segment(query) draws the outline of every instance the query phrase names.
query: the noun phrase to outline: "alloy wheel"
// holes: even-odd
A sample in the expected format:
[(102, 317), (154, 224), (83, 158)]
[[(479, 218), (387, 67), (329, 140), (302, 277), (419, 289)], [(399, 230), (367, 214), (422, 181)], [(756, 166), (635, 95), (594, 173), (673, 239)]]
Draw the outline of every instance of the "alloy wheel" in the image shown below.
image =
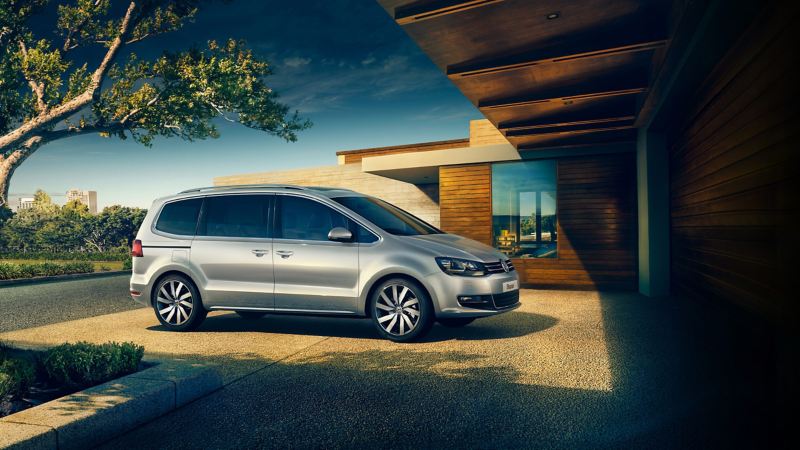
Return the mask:
[(415, 294), (408, 286), (401, 284), (390, 284), (382, 290), (375, 304), (375, 313), (378, 323), (387, 333), (398, 336), (406, 335), (415, 329), (421, 317), (419, 300)]
[(191, 290), (183, 282), (176, 280), (168, 280), (159, 288), (157, 299), (157, 309), (158, 313), (167, 324), (174, 325), (182, 325), (190, 318), (194, 305)]

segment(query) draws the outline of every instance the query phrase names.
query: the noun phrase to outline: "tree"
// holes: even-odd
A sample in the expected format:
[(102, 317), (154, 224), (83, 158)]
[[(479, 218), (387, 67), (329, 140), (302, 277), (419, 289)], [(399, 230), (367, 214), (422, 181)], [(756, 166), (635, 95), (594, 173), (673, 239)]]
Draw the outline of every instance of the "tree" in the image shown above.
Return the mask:
[[(312, 125), (279, 101), (276, 93), (265, 84), (264, 78), (272, 73), (267, 62), (254, 56), (243, 42), (231, 40), (221, 44), (211, 40), (204, 49), (195, 48), (176, 53), (166, 53), (152, 61), (141, 61), (133, 52), (117, 63), (123, 49), (156, 35), (177, 30), (197, 15), (201, 0), (134, 0), (112, 5), (110, 0), (76, 0), (57, 7), (57, 20), (53, 32), (41, 33), (41, 26), (32, 27), (31, 22), (45, 15), (50, 0), (0, 0), (0, 206), (6, 205), (10, 180), (15, 170), (34, 152), (48, 142), (91, 133), (107, 137), (128, 138), (149, 147), (156, 136), (177, 137), (186, 140), (217, 138), (219, 134), (212, 120), (218, 117), (294, 142), (298, 132)], [(81, 47), (97, 47), (103, 50), (99, 60), (80, 60), (74, 50)], [(58, 44), (42, 36), (52, 36), (54, 32), (59, 38)], [(93, 52), (77, 52), (86, 56)]]

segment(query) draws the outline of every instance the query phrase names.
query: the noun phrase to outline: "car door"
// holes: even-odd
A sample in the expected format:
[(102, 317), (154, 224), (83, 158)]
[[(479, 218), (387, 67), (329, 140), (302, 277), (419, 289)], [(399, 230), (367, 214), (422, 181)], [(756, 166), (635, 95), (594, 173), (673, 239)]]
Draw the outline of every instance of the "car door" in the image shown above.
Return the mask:
[(311, 198), (288, 194), (277, 194), (276, 199), (274, 250), (273, 259), (275, 278), (275, 309), (300, 312), (354, 313), (356, 309), (356, 300), (358, 293), (358, 242), (335, 242), (328, 240), (328, 232), (335, 227), (349, 227), (349, 219), (329, 206)]
[(272, 239), (270, 235), (271, 206), (274, 196), (265, 194), (230, 194), (206, 197), (203, 206), (196, 236), (193, 242), (190, 259), (202, 272), (206, 278), (204, 304), (208, 308), (272, 308), (274, 304), (274, 283), (272, 257)]

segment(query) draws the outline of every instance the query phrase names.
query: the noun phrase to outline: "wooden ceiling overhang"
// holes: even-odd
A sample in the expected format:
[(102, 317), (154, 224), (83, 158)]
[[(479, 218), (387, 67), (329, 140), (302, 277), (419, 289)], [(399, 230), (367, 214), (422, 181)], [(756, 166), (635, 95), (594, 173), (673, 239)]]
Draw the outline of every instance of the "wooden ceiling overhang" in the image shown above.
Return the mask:
[(637, 116), (650, 89), (650, 82), (664, 57), (673, 2), (669, 0), (567, 0), (555, 1), (519, 0), (378, 0), (381, 5), (475, 106), (520, 150), (635, 140)]

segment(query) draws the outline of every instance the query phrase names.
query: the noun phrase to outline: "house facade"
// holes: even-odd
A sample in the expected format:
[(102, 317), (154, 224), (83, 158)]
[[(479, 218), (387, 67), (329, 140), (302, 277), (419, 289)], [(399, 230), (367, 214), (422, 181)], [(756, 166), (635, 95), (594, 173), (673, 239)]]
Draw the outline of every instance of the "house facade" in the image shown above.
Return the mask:
[(531, 155), (519, 152), (487, 119), (469, 122), (469, 136), (463, 139), (337, 152), (339, 165), (304, 169), (224, 176), (213, 179), (216, 185), (279, 183), (316, 186), (340, 187), (379, 197), (408, 211), (445, 231), (468, 237), (494, 247), (511, 257), (525, 285), (539, 287), (593, 289), (637, 289), (635, 165), (635, 142), (630, 142), (568, 150), (556, 148)]

